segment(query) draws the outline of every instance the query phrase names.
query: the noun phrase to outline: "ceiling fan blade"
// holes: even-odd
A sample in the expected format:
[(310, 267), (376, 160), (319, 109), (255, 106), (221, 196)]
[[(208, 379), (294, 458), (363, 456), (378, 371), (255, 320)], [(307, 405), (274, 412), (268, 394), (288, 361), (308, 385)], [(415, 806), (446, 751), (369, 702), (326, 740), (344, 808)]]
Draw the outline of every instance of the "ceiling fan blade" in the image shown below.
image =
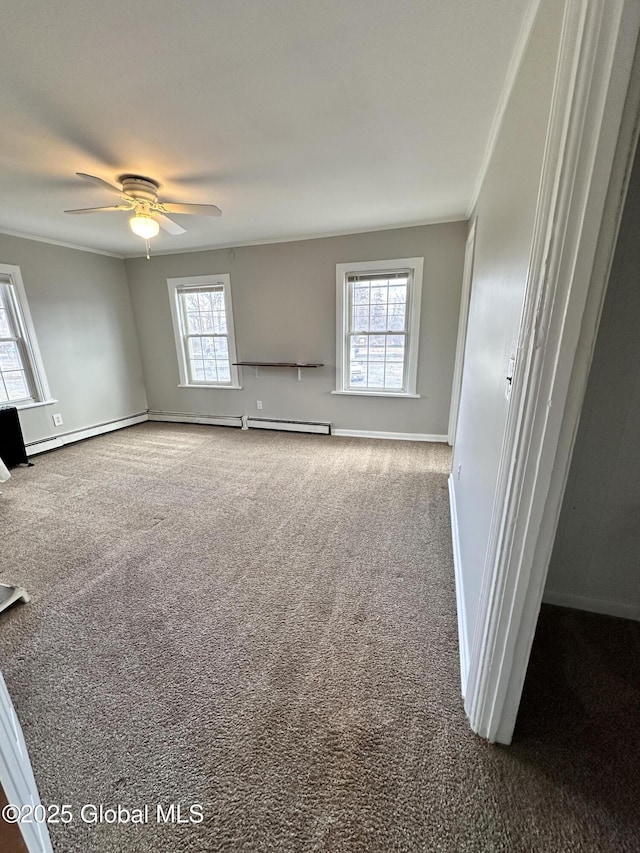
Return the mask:
[(107, 189), (112, 192), (118, 195), (122, 195), (124, 190), (96, 176), (90, 175), (86, 173), (76, 173), (76, 175)]
[(221, 216), (222, 212), (216, 205), (198, 204), (166, 203), (162, 203), (162, 207), (165, 212), (183, 214), (191, 214), (209, 216)]
[(65, 210), (64, 213), (75, 214), (83, 214), (97, 212), (113, 211), (130, 210), (130, 206), (126, 205), (118, 205), (116, 206), (112, 206), (92, 208), (80, 209)]
[(167, 232), (173, 235), (185, 234), (187, 230), (163, 214), (159, 213), (155, 213), (154, 216), (160, 226)]

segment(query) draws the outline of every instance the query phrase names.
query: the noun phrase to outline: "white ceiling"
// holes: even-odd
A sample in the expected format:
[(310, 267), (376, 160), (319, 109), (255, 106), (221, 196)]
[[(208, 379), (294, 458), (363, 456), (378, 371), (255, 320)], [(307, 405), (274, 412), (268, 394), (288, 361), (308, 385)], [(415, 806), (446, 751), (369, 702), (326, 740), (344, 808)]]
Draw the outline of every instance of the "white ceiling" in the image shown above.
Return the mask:
[(112, 181), (123, 171), (151, 176), (162, 184), (161, 200), (216, 204), (224, 211), (221, 219), (174, 216), (189, 231), (180, 237), (162, 234), (152, 242), (155, 251), (172, 251), (374, 229), (464, 217), (469, 205), (529, 0), (139, 0), (25, 0), (3, 4), (0, 64), (0, 231), (18, 232), (126, 255), (140, 254), (141, 240), (130, 233), (125, 213), (66, 216), (63, 209), (116, 204), (118, 199), (73, 175), (80, 170)]

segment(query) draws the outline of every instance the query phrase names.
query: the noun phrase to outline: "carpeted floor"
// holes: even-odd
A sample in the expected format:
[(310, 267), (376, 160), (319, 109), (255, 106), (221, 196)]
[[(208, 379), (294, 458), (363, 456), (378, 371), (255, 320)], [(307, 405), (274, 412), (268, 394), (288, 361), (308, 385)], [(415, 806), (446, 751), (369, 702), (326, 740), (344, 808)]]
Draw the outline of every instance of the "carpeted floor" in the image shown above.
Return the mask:
[[(510, 749), (488, 745), (468, 730), (459, 693), (458, 650), (446, 480), (450, 460), (447, 446), (170, 425), (145, 424), (39, 456), (33, 469), (16, 469), (0, 500), (0, 578), (27, 586), (34, 600), (0, 616), (0, 663), (24, 729), (43, 803), (71, 803), (75, 820), (50, 829), (55, 853), (186, 853), (263, 851), (361, 853), (404, 851), (635, 851), (639, 850), (640, 636), (637, 624), (544, 608), (514, 745)], [(84, 824), (78, 814), (84, 803), (153, 808), (146, 825)], [(156, 804), (203, 804), (202, 824), (156, 824)]]

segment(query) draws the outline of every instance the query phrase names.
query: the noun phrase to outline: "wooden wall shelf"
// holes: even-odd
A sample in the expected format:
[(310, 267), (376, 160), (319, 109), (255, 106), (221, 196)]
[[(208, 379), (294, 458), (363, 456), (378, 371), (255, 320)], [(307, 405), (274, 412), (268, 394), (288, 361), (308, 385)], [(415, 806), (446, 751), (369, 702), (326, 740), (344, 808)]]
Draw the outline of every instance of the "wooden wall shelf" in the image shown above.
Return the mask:
[(302, 373), (302, 369), (324, 367), (323, 363), (280, 362), (279, 362), (247, 361), (233, 362), (234, 365), (241, 366), (254, 367), (257, 378), (259, 375), (259, 368), (293, 368), (297, 370), (298, 381), (301, 381)]

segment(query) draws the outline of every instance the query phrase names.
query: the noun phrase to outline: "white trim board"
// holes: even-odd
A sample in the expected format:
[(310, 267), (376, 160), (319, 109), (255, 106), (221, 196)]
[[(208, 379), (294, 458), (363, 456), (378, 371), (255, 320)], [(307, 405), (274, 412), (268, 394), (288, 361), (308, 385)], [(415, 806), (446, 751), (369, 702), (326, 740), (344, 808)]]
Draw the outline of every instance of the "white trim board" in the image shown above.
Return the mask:
[[(27, 370), (27, 374), (31, 376), (32, 388), (35, 398), (28, 404), (15, 404), (19, 409), (28, 407), (30, 405), (45, 405), (55, 402), (49, 385), (39, 345), (21, 272), (20, 265), (0, 264), (0, 275), (8, 277), (11, 285), (17, 295), (17, 322), (22, 338), (27, 357), (27, 363), (23, 365)], [(24, 328), (20, 329), (21, 324)]]
[(144, 422), (149, 419), (147, 413), (141, 413), (130, 417), (104, 423), (83, 429), (64, 433), (25, 444), (28, 457), (44, 452), (59, 448), (72, 443)]
[(376, 431), (341, 429), (332, 429), (332, 435), (336, 436), (393, 440), (399, 440), (442, 443), (447, 443), (447, 435), (435, 434), (405, 433), (398, 432)]
[[(226, 389), (240, 390), (235, 337), (235, 331), (231, 290), (231, 278), (229, 273), (216, 274), (171, 278), (167, 278), (167, 285), (175, 342), (180, 382), (178, 387), (193, 388), (202, 388), (215, 390)], [(191, 374), (188, 340), (189, 334), (184, 302), (182, 297), (189, 292), (199, 291), (203, 288), (222, 289), (227, 328), (226, 335), (230, 376), (229, 382), (201, 382), (194, 379)]]
[[(7, 800), (11, 803), (34, 807), (41, 802), (21, 726), (14, 708), (4, 680), (0, 672), (0, 777)], [(32, 817), (19, 826), (26, 850), (30, 853), (53, 853), (46, 821), (37, 821)]]
[(463, 577), (460, 548), (458, 520), (455, 491), (455, 485), (453, 474), (449, 474), (448, 487), (450, 503), (452, 544), (455, 580), (458, 627), (461, 685), (461, 693), (464, 699), (467, 685), (469, 664), (469, 651)]
[[(367, 388), (353, 388), (349, 386), (348, 356), (350, 344), (352, 286), (349, 282), (349, 276), (355, 274), (363, 276), (388, 272), (408, 272), (407, 281), (407, 302), (405, 308), (405, 326), (402, 332), (405, 336), (405, 355), (404, 359), (402, 388), (391, 392), (398, 397), (417, 397), (417, 372), (419, 355), (421, 304), (424, 264), (424, 257), (411, 257), (407, 258), (341, 263), (336, 264), (336, 377), (335, 388), (336, 392), (360, 393), (378, 395), (378, 390)], [(390, 389), (384, 388), (379, 391), (390, 394)]]
[(242, 427), (242, 416), (228, 416), (210, 415), (194, 413), (167, 412), (150, 410), (148, 413), (148, 420), (155, 422), (163, 422), (195, 424), (221, 426), (236, 427)]
[[(633, 0), (565, 0), (565, 17), (534, 230), (534, 236), (519, 342), (521, 353), (514, 377), (471, 655), (465, 707), (473, 730), (490, 741), (511, 742), (539, 611), (583, 399), (597, 325), (584, 324), (587, 302), (604, 294), (606, 283), (598, 268), (613, 251), (607, 208), (617, 208), (625, 184), (616, 167), (617, 158), (627, 158), (631, 135), (624, 132), (623, 116), (630, 110), (638, 115), (638, 92), (625, 103), (640, 25), (640, 6)], [(624, 140), (617, 146), (622, 123)]]
[(570, 608), (615, 617), (640, 621), (640, 605), (631, 603), (571, 594), (546, 590), (543, 596), (543, 603), (566, 608)]

